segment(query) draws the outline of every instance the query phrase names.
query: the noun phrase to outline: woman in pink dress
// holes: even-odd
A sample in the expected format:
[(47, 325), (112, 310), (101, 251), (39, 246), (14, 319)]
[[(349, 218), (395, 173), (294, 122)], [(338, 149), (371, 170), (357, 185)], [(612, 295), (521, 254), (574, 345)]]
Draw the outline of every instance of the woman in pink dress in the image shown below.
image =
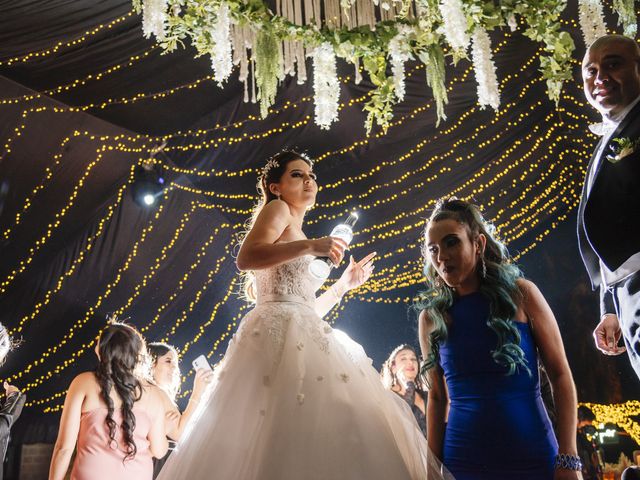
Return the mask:
[(66, 396), (57, 440), (54, 448), (48, 480), (64, 480), (75, 447), (77, 451), (70, 480), (151, 480), (153, 472), (152, 457), (163, 457), (168, 447), (165, 429), (165, 412), (160, 389), (142, 379), (140, 375), (146, 352), (144, 340), (137, 330), (127, 324), (113, 323), (106, 327), (100, 336), (96, 349), (99, 362), (95, 372), (83, 372), (73, 380)]

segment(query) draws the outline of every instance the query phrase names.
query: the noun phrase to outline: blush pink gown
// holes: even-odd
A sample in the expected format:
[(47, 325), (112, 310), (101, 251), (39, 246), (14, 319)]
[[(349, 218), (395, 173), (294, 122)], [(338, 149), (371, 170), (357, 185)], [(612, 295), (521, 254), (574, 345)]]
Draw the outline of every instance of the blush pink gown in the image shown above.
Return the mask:
[[(123, 435), (121, 428), (116, 433), (117, 446), (114, 441), (110, 446), (108, 428), (105, 422), (107, 407), (101, 407), (82, 413), (77, 445), (77, 451), (70, 480), (151, 480), (153, 475), (152, 457), (147, 438), (151, 425), (150, 416), (142, 409), (134, 406), (133, 412), (136, 419), (136, 426), (134, 432), (134, 440), (137, 447), (137, 452), (134, 458), (123, 461), (125, 457)], [(113, 416), (119, 427), (121, 423), (122, 417), (119, 410), (115, 410)]]

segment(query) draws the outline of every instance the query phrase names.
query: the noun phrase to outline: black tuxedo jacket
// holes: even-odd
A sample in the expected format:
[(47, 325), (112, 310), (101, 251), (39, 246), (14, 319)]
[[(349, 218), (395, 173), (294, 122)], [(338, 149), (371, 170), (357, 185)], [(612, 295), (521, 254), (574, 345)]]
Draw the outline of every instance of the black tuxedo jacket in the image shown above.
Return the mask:
[(601, 155), (605, 157), (599, 161), (591, 189), (586, 188), (592, 171), (596, 166), (597, 153), (602, 141), (598, 144), (589, 164), (582, 192), (578, 213), (578, 236), (581, 255), (594, 289), (599, 287), (601, 296), (601, 313), (615, 313), (612, 296), (605, 287), (601, 279), (599, 259), (611, 270), (616, 270), (631, 256), (640, 251), (640, 145), (631, 154), (614, 163), (607, 159), (606, 155), (614, 155), (610, 145), (617, 145), (613, 140), (617, 138), (627, 138), (634, 141), (640, 138), (640, 101), (626, 116), (611, 136)]

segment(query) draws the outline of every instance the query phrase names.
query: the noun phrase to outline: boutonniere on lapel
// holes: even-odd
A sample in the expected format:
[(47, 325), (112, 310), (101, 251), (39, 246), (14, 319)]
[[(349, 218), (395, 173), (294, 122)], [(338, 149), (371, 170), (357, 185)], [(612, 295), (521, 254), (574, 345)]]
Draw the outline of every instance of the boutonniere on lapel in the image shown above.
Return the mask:
[(609, 146), (614, 155), (607, 155), (606, 158), (608, 161), (614, 164), (631, 154), (640, 146), (640, 138), (633, 140), (627, 137), (621, 138), (615, 138), (611, 141), (615, 143)]

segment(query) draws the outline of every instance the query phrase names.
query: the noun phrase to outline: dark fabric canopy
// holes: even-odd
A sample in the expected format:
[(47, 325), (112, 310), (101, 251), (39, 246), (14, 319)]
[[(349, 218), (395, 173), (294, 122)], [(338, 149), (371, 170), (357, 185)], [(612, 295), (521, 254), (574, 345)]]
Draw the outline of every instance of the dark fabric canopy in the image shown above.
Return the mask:
[[(598, 320), (597, 296), (591, 292), (578, 255), (575, 237), (575, 211), (585, 168), (596, 139), (586, 128), (596, 117), (583, 98), (578, 67), (557, 109), (547, 98), (538, 70), (537, 46), (516, 31), (491, 34), (502, 95), (499, 111), (478, 108), (474, 72), (466, 60), (448, 68), (448, 119), (436, 128), (434, 103), (421, 64), (407, 64), (407, 97), (395, 110), (394, 122), (387, 132), (365, 133), (362, 106), (371, 84), (353, 82), (353, 67), (339, 64), (342, 83), (340, 121), (326, 132), (314, 125), (312, 81), (300, 86), (290, 77), (283, 82), (271, 115), (260, 120), (257, 105), (243, 102), (243, 90), (236, 73), (222, 89), (212, 81), (209, 58), (194, 59), (190, 48), (165, 55), (141, 34), (140, 19), (125, 0), (0, 1), (0, 178), (8, 188), (0, 213), (0, 321), (24, 341), (2, 368), (2, 375), (27, 391), (29, 414), (53, 423), (73, 375), (93, 366), (93, 340), (112, 312), (138, 326), (150, 341), (164, 339), (181, 349), (185, 395), (191, 387), (190, 361), (203, 352), (218, 360), (247, 306), (237, 295), (240, 288), (233, 255), (253, 203), (257, 169), (271, 155), (286, 146), (298, 146), (314, 157), (321, 187), (317, 206), (308, 214), (308, 236), (324, 236), (351, 208), (359, 208), (362, 217), (352, 254), (358, 258), (373, 250), (378, 251), (377, 272), (371, 283), (349, 296), (329, 319), (363, 345), (378, 366), (398, 343), (417, 343), (416, 316), (408, 307), (421, 286), (420, 236), (434, 200), (449, 193), (477, 201), (497, 226), (528, 277), (538, 283), (557, 315), (581, 400), (608, 403), (637, 398), (640, 389), (625, 357), (604, 357), (595, 350), (590, 334)], [(168, 145), (155, 157), (163, 166), (168, 188), (157, 208), (143, 209), (132, 201), (133, 167), (165, 140)], [(585, 49), (577, 27), (576, 1), (571, 1), (565, 26), (573, 33), (579, 59)], [(608, 11), (609, 26), (617, 21)]]

